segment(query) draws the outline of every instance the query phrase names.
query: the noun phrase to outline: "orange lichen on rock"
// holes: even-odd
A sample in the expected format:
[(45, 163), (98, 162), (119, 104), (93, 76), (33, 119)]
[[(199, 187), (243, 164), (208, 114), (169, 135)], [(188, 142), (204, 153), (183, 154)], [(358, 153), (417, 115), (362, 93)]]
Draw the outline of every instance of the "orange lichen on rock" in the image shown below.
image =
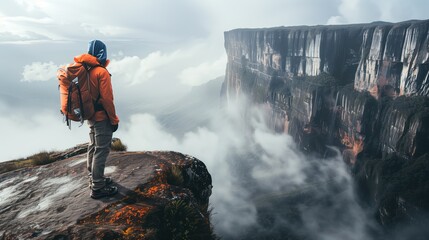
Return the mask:
[(356, 157), (360, 152), (362, 152), (364, 146), (364, 142), (362, 137), (360, 137), (356, 139), (355, 140), (353, 144), (352, 150)]
[(161, 194), (168, 188), (168, 185), (166, 184), (159, 184), (154, 186), (153, 186), (148, 189), (144, 194), (148, 197), (152, 197), (156, 195)]
[(132, 238), (138, 237), (140, 239), (144, 238), (145, 234), (141, 232), (141, 229), (137, 229), (133, 227), (131, 227), (127, 228), (124, 232), (124, 236), (127, 237), (134, 237)]
[(346, 133), (342, 132), (340, 132), (341, 139), (341, 143), (349, 149), (344, 150), (343, 155), (346, 159), (345, 159), (348, 163), (353, 164), (355, 164), (357, 155), (361, 152), (363, 151), (364, 145), (364, 137), (360, 136), (350, 136)]
[(133, 231), (133, 229), (134, 228), (130, 227), (128, 228), (124, 231), (124, 235), (130, 235)]
[(108, 221), (108, 222), (116, 224), (118, 223), (130, 225), (138, 225), (142, 223), (145, 217), (150, 210), (152, 208), (148, 206), (143, 206), (132, 204), (134, 205), (128, 205), (118, 210), (114, 213), (112, 215)]
[(123, 236), (122, 234), (121, 239), (129, 240), (138, 239), (152, 239), (154, 238), (153, 234), (152, 234), (144, 229), (137, 227), (129, 227), (123, 231)]
[(352, 139), (347, 133), (340, 131), (341, 141), (342, 144), (348, 148), (352, 148), (353, 143), (352, 145), (353, 140)]

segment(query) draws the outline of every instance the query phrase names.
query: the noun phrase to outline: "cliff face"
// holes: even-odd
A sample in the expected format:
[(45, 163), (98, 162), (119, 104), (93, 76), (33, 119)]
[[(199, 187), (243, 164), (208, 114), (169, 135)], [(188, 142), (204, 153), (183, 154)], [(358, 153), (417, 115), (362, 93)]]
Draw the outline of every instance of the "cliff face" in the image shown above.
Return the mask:
[(87, 176), (85, 155), (79, 155), (39, 167), (27, 168), (0, 174), (0, 239), (170, 239), (200, 239), (201, 235), (205, 239), (213, 239), (207, 208), (211, 191), (211, 177), (203, 163), (196, 158), (173, 152), (124, 152), (122, 153), (111, 153), (107, 161), (105, 173), (113, 178), (119, 190), (118, 194), (110, 198), (95, 200), (91, 199)]
[(399, 90), (399, 95), (414, 95), (429, 96), (428, 80), (428, 43), (428, 21), (411, 21), (396, 24), (384, 23), (376, 23), (364, 25), (299, 27), (292, 27), (265, 29), (241, 29), (225, 32), (225, 45), (230, 63), (234, 62), (241, 64), (244, 59), (251, 69), (271, 74), (275, 72), (284, 77), (309, 76), (317, 76), (323, 72), (329, 73), (335, 77), (354, 84), (356, 90), (363, 91), (375, 91), (387, 85)]
[[(378, 23), (337, 26), (317, 26), (285, 27), (262, 29), (239, 29), (225, 32), (225, 46), (228, 57), (228, 62), (225, 81), (225, 93), (228, 100), (243, 93), (248, 95), (256, 103), (263, 103), (270, 106), (272, 128), (278, 131), (289, 133), (304, 150), (324, 154), (327, 144), (339, 147), (345, 160), (354, 167), (363, 189), (370, 195), (369, 200), (379, 208), (384, 210), (382, 198), (388, 195), (392, 199), (414, 202), (400, 193), (393, 195), (373, 186), (379, 179), (384, 177), (381, 165), (367, 164), (368, 159), (378, 159), (380, 164), (385, 163), (385, 159), (394, 158), (403, 161), (419, 162), (426, 167), (429, 163), (421, 159), (428, 159), (429, 145), (429, 20), (397, 23)], [(398, 203), (396, 208), (392, 208), (385, 214), (379, 214), (380, 218), (395, 215), (400, 207)], [(419, 184), (429, 183), (429, 178), (419, 179)], [(363, 173), (373, 172), (377, 177), (371, 178)], [(415, 208), (426, 208), (421, 204), (416, 204)]]

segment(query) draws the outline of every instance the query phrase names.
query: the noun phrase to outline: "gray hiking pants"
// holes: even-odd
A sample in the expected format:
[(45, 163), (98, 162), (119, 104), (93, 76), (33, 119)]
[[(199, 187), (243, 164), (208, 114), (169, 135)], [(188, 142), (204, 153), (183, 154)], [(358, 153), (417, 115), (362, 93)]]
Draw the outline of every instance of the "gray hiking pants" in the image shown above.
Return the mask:
[(104, 121), (95, 122), (93, 121), (87, 121), (90, 128), (90, 142), (88, 146), (87, 159), (87, 167), (90, 174), (92, 178), (92, 189), (97, 190), (103, 188), (105, 185), (104, 176), (104, 172), (106, 160), (109, 154), (111, 145), (112, 137), (112, 130), (111, 125), (109, 119)]

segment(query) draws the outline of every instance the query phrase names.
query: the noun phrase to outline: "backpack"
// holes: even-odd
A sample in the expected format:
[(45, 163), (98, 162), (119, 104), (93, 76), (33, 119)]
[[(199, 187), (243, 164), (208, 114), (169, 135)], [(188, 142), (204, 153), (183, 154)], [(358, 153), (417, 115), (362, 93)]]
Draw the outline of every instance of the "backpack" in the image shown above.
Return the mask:
[(90, 93), (90, 82), (89, 73), (91, 69), (98, 66), (90, 67), (84, 63), (76, 63), (61, 66), (57, 71), (57, 77), (59, 81), (59, 85), (61, 108), (60, 112), (64, 115), (67, 126), (71, 129), (71, 121), (80, 121), (82, 126), (84, 121), (94, 117), (96, 105), (100, 97), (94, 102)]

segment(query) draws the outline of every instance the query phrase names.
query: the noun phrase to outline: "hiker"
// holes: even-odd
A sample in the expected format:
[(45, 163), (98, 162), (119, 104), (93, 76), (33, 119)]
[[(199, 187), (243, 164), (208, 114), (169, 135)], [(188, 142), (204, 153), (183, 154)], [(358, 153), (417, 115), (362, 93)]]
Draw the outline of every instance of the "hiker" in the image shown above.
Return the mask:
[(90, 93), (94, 103), (95, 113), (87, 122), (90, 128), (90, 142), (88, 146), (87, 161), (87, 168), (89, 172), (91, 195), (92, 198), (96, 199), (115, 195), (118, 191), (117, 187), (111, 185), (112, 179), (104, 176), (104, 172), (106, 160), (109, 154), (113, 134), (118, 128), (119, 119), (116, 114), (110, 75), (106, 68), (109, 63), (106, 46), (101, 40), (94, 40), (89, 43), (88, 53), (75, 57), (75, 62), (81, 63), (87, 66), (89, 70)]

